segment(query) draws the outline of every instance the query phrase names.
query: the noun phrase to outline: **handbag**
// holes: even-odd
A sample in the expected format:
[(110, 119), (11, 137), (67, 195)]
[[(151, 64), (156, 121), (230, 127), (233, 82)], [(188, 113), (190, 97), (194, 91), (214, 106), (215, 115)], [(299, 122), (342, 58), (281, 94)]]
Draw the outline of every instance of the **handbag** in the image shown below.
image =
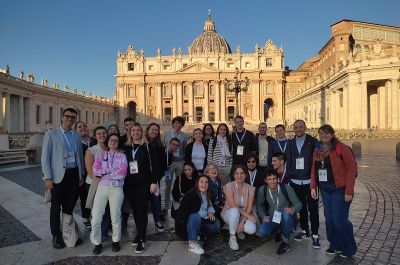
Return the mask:
[(98, 177), (94, 177), (92, 180), (92, 184), (91, 184), (89, 189), (87, 198), (85, 207), (88, 209), (92, 209), (95, 195), (97, 190), (98, 184), (100, 179)]
[(65, 213), (63, 213), (62, 216), (62, 233), (64, 242), (67, 247), (75, 247), (77, 241), (79, 237), (78, 232), (78, 228), (73, 216)]
[(45, 191), (43, 203), (45, 204), (51, 201), (51, 189), (45, 189)]

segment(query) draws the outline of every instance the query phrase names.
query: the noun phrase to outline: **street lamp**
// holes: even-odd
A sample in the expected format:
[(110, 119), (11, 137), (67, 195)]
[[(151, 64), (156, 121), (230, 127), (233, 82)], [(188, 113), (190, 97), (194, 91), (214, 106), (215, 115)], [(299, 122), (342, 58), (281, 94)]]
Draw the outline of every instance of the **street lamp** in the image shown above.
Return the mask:
[[(232, 88), (226, 87), (226, 90), (230, 92), (235, 92), (236, 99), (235, 116), (239, 115), (240, 114), (239, 109), (239, 93), (243, 91), (245, 92), (248, 91), (248, 87), (250, 83), (250, 81), (247, 76), (243, 78), (245, 79), (243, 80), (239, 79), (239, 70), (236, 66), (235, 71), (235, 75), (233, 81), (234, 86)], [(225, 78), (224, 82), (227, 86), (230, 82), (227, 78)]]

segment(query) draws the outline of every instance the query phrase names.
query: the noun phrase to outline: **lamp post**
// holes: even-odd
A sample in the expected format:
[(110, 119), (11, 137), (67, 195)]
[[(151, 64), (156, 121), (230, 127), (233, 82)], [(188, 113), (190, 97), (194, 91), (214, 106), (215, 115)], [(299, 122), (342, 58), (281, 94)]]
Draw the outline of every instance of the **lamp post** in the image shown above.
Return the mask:
[[(247, 76), (243, 78), (245, 79), (243, 80), (239, 79), (239, 70), (236, 66), (235, 71), (235, 75), (233, 80), (233, 84), (234, 84), (232, 88), (227, 87), (226, 90), (230, 92), (235, 92), (236, 99), (235, 116), (239, 115), (240, 114), (239, 107), (239, 95), (243, 90), (244, 92), (248, 91), (248, 87), (250, 83), (250, 81)], [(227, 86), (230, 82), (230, 79), (229, 81), (226, 77), (224, 81), (224, 82)]]

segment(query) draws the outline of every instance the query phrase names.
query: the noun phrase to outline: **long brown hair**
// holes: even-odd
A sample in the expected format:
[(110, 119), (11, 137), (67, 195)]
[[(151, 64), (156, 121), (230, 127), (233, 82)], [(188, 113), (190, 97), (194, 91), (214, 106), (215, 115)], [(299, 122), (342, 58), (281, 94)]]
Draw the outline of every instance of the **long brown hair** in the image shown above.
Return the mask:
[(332, 134), (333, 137), (332, 138), (330, 141), (332, 145), (332, 148), (335, 148), (336, 144), (341, 141), (336, 137), (335, 132), (335, 131), (332, 126), (328, 124), (323, 124), (318, 130), (318, 132), (323, 131), (321, 132), (328, 133)]
[[(201, 178), (206, 178), (209, 184), (210, 179), (206, 175), (202, 174), (197, 177), (195, 186), (196, 192), (201, 199), (201, 192), (199, 190), (199, 182)], [(211, 191), (208, 185), (208, 188), (206, 192), (207, 202), (208, 202), (208, 206), (212, 205), (211, 200)]]

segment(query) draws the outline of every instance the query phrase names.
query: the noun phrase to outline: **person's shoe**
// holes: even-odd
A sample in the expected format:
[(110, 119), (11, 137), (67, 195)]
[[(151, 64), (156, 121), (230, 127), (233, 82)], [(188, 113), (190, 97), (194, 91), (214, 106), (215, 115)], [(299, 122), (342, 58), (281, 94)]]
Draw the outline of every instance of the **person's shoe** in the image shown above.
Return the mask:
[(319, 239), (319, 236), (317, 235), (312, 235), (312, 244), (313, 248), (318, 249), (321, 247)]
[(132, 246), (137, 246), (139, 241), (137, 237), (135, 237), (135, 238), (131, 243)]
[(300, 232), (293, 238), (297, 241), (302, 241), (304, 239), (310, 239), (310, 237), (309, 233), (303, 230), (303, 231)]
[(165, 230), (164, 226), (159, 222), (157, 222), (156, 224), (155, 222), (156, 231), (159, 232), (164, 232)]
[(343, 252), (339, 250), (334, 250), (331, 248), (329, 248), (324, 252), (329, 255), (340, 254)]
[(78, 238), (75, 244), (75, 248), (76, 247), (82, 244), (83, 243), (82, 239)]
[(61, 236), (53, 236), (52, 244), (53, 248), (57, 249), (61, 249), (65, 247), (65, 244)]
[(113, 242), (112, 245), (112, 251), (115, 252), (119, 252), (121, 248), (120, 245), (120, 243), (118, 242)]
[(229, 241), (229, 245), (230, 249), (235, 250), (235, 251), (239, 250), (239, 246), (237, 242), (236, 237), (235, 235), (231, 235)]
[(139, 240), (135, 251), (136, 254), (140, 254), (143, 253), (146, 247), (146, 245), (144, 241), (143, 240)]
[(245, 238), (245, 233), (244, 232), (240, 232), (239, 234), (238, 232), (238, 239), (240, 240), (244, 240)]
[(91, 224), (91, 222), (87, 219), (83, 221), (85, 230), (89, 231), (89, 233), (92, 229)]
[(188, 251), (189, 251), (196, 254), (200, 255), (204, 254), (204, 250), (197, 241), (194, 241), (189, 243)]
[(102, 251), (102, 244), (98, 244), (100, 245), (95, 245), (94, 249), (93, 250), (93, 255), (99, 255)]
[(350, 258), (353, 256), (348, 256), (342, 253), (340, 253), (340, 257), (345, 258)]
[(289, 244), (284, 241), (280, 242), (282, 243), (279, 243), (278, 247), (277, 252), (278, 255), (282, 255), (286, 254), (290, 251), (290, 247)]

